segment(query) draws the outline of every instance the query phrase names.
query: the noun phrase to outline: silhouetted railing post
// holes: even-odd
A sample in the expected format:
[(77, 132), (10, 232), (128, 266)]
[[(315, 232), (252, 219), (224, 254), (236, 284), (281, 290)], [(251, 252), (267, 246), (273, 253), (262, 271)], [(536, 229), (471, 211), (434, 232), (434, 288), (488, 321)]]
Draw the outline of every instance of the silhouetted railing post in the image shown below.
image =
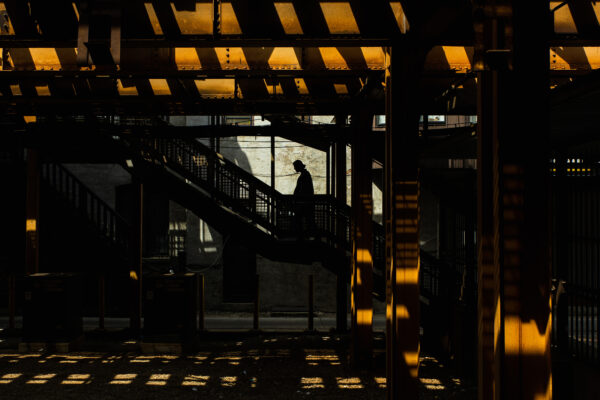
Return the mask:
[(104, 274), (100, 274), (98, 284), (98, 300), (99, 322), (99, 327), (100, 331), (105, 329), (105, 278)]
[(8, 278), (8, 303), (9, 325), (9, 329), (14, 331), (15, 327), (15, 300), (16, 296), (15, 293), (16, 291), (15, 274), (11, 273)]
[(255, 291), (254, 306), (253, 325), (253, 329), (258, 331), (259, 327), (259, 302), (260, 298), (259, 291), (259, 276), (258, 273), (255, 277)]
[(201, 331), (205, 330), (205, 302), (204, 279), (204, 275), (199, 275), (198, 279), (199, 279), (198, 289), (199, 291), (198, 300), (199, 304), (198, 308), (199, 314), (199, 330)]
[(312, 274), (308, 278), (308, 330), (313, 332), (314, 328), (314, 278)]

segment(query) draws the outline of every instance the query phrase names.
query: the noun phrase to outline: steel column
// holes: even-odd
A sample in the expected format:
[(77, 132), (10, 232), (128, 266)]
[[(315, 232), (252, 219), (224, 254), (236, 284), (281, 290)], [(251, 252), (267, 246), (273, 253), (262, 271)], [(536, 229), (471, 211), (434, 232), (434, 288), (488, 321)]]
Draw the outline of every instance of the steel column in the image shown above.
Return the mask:
[(388, 50), (389, 65), (386, 71), (386, 119), (385, 200), (387, 272), (387, 365), (388, 399), (414, 399), (418, 398), (419, 338), (419, 211), (419, 186), (420, 186), (417, 149), (419, 113), (417, 108), (418, 85), (424, 57), (414, 42), (406, 41), (403, 46), (399, 44)]
[(142, 262), (143, 240), (143, 207), (144, 191), (143, 184), (137, 180), (133, 184), (132, 211), (131, 264), (129, 274), (131, 290), (130, 313), (130, 328), (134, 336), (138, 336), (141, 332), (142, 302)]
[(361, 111), (352, 115), (352, 150), (351, 154), (352, 162), (352, 255), (351, 304), (352, 326), (352, 360), (354, 365), (370, 365), (372, 358), (372, 330), (373, 308), (372, 302), (373, 280), (373, 227), (372, 214), (373, 210), (372, 187), (372, 166), (370, 145), (373, 115), (369, 112)]
[[(548, 192), (549, 164), (547, 136), (548, 94), (548, 34), (551, 20), (547, 4), (539, 2), (506, 2), (500, 5), (495, 3), (476, 11), (480, 23), (475, 25), (478, 36), (476, 49), (481, 57), (474, 63), (480, 70), (480, 122), (479, 153), (482, 162), (479, 181), (480, 233), (480, 302), (479, 307), (480, 363), (486, 364), (480, 372), (480, 399), (548, 399), (552, 398), (552, 381), (550, 355), (551, 317)], [(492, 163), (492, 187), (488, 186), (490, 158)], [(523, 110), (536, 118), (520, 118)], [(493, 362), (489, 364), (490, 346), (493, 346)], [(530, 24), (534, 20), (541, 21), (541, 26)], [(492, 231), (489, 224), (492, 209)], [(489, 265), (491, 252), (493, 264)]]
[(26, 220), (25, 269), (25, 274), (33, 274), (39, 272), (39, 241), (40, 237), (39, 233), (40, 201), (40, 171), (41, 165), (39, 151), (36, 149), (27, 149), (26, 182)]
[[(342, 137), (334, 145), (334, 155), (333, 166), (334, 172), (333, 191), (337, 201), (341, 204), (346, 204), (347, 200), (346, 165), (346, 144)], [(348, 301), (347, 294), (348, 266), (344, 261), (338, 268), (336, 294), (336, 328), (338, 332), (345, 332), (347, 329), (347, 305)], [(336, 222), (337, 229), (336, 234), (338, 240), (337, 245), (340, 252), (345, 252), (341, 243), (345, 242), (346, 228), (345, 222), (342, 218), (338, 218)], [(337, 125), (341, 126), (345, 125), (346, 115), (342, 116), (336, 116)]]

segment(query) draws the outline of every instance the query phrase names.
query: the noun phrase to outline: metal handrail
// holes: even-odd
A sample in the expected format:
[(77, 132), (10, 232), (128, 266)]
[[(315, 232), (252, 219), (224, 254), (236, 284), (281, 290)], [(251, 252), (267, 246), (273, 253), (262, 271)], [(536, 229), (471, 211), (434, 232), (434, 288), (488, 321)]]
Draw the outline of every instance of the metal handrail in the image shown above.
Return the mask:
[(60, 164), (52, 163), (42, 165), (41, 171), (42, 177), (61, 197), (81, 213), (93, 224), (100, 234), (107, 238), (112, 242), (126, 249), (129, 247), (129, 238), (130, 228), (128, 222), (99, 197), (88, 188), (76, 177)]

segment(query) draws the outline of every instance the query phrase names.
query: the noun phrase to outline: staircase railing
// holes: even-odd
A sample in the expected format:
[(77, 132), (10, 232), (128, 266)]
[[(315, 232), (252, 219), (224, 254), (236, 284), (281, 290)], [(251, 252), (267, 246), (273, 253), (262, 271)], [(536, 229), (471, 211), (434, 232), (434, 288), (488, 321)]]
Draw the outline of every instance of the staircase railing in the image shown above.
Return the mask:
[(107, 204), (95, 194), (70, 172), (60, 164), (50, 163), (42, 165), (42, 178), (67, 202), (92, 224), (99, 233), (113, 243), (118, 245), (124, 249), (128, 248), (130, 229), (129, 225), (125, 219), (118, 214)]
[[(142, 155), (165, 165), (183, 177), (211, 194), (215, 199), (258, 225), (278, 238), (293, 236), (297, 234), (298, 227), (297, 214), (298, 210), (310, 210), (314, 217), (316, 232), (308, 232), (307, 234), (323, 237), (330, 241), (342, 240), (348, 244), (350, 240), (350, 220), (347, 206), (339, 203), (332, 196), (317, 195), (305, 200), (282, 194), (225, 158), (197, 141), (167, 138), (143, 138), (138, 141)], [(339, 238), (338, 231), (344, 232), (343, 238)]]

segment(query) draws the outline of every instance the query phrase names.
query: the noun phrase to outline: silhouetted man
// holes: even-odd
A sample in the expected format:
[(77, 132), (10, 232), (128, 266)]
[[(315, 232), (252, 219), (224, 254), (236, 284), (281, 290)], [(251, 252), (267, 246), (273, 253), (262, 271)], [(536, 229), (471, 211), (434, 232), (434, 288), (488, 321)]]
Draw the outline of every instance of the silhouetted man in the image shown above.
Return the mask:
[(303, 239), (305, 230), (308, 229), (314, 231), (316, 227), (314, 219), (314, 205), (313, 203), (314, 189), (311, 175), (306, 169), (305, 165), (300, 160), (296, 160), (293, 164), (295, 170), (300, 173), (294, 193), (295, 207), (295, 221), (298, 238)]

